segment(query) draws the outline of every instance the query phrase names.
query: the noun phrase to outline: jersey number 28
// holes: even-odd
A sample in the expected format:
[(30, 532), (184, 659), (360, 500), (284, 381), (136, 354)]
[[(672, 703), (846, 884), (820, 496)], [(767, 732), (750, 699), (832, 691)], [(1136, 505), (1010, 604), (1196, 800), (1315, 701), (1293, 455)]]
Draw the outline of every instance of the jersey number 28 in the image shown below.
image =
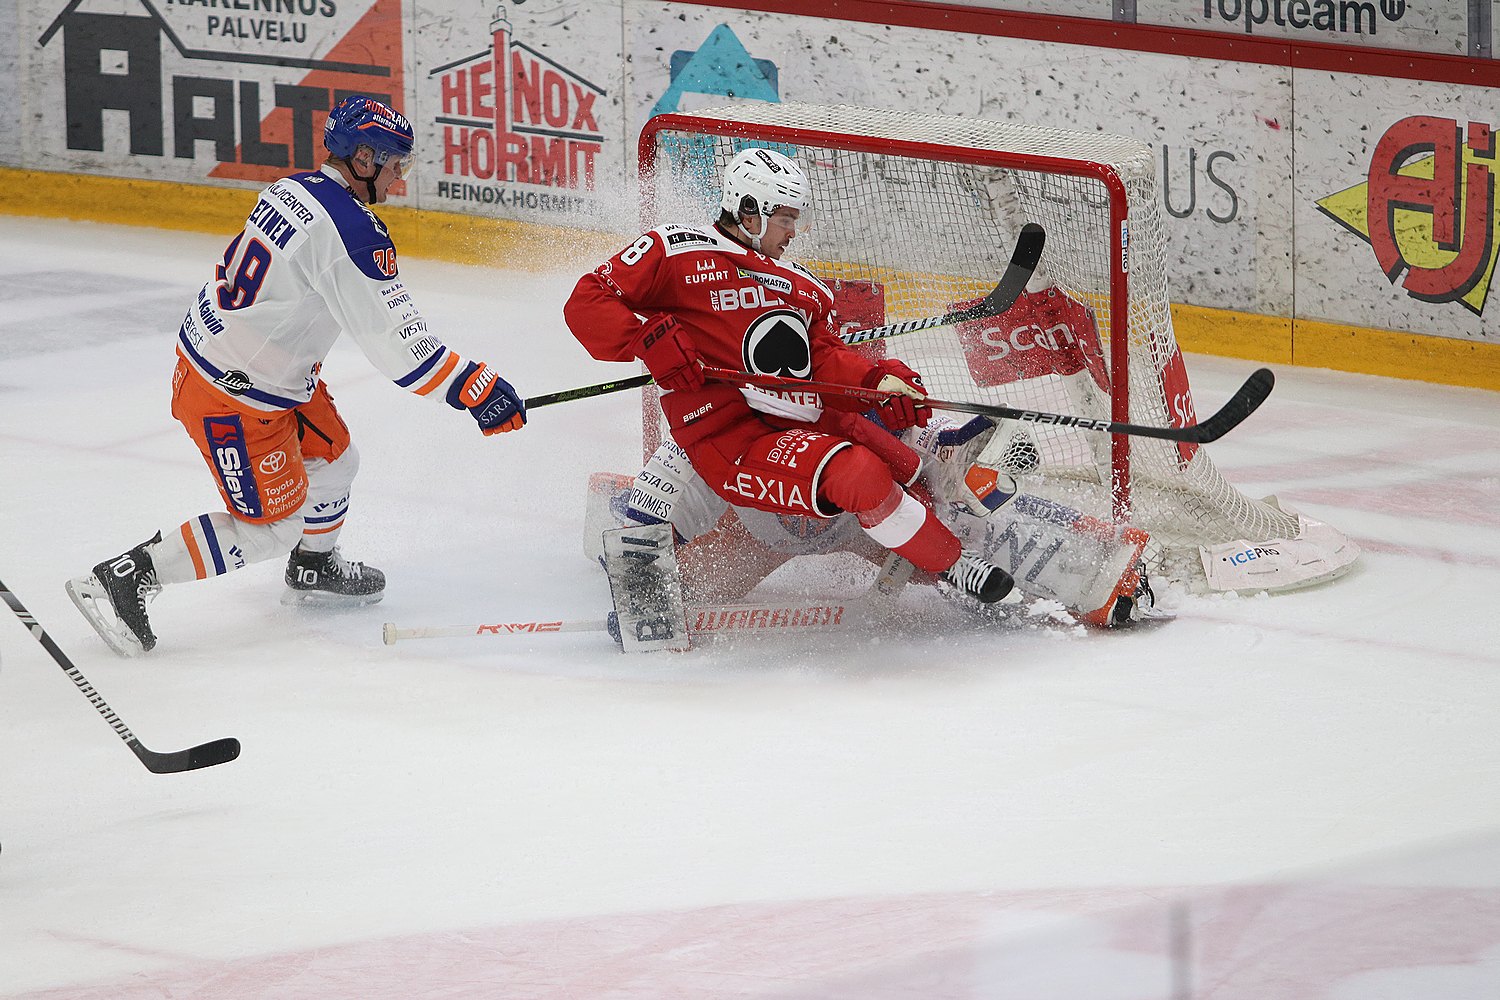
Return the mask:
[(217, 303), (221, 310), (230, 311), (245, 308), (253, 304), (267, 275), (271, 261), (271, 251), (255, 237), (245, 242), (243, 230), (227, 247), (222, 263), (216, 265)]

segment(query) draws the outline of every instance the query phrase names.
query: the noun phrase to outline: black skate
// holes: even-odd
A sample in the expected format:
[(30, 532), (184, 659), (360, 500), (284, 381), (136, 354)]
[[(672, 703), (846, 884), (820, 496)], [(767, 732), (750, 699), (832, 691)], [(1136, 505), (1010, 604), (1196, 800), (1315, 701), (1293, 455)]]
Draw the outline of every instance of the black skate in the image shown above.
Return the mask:
[(942, 578), (963, 593), (984, 604), (990, 604), (1002, 600), (1012, 589), (1014, 582), (1010, 574), (979, 556), (964, 551), (955, 563), (941, 574)]
[(146, 613), (146, 605), (162, 589), (146, 546), (162, 541), (158, 531), (151, 539), (114, 558), (97, 564), (90, 575), (70, 580), (65, 584), (65, 589), (76, 606), (110, 648), (120, 656), (133, 657), (151, 650), (157, 643)]
[(384, 572), (359, 562), (352, 562), (339, 555), (337, 548), (329, 552), (312, 552), (303, 550), (300, 544), (290, 553), (284, 577), (288, 588), (282, 599), (283, 604), (313, 603), (344, 606), (356, 606), (375, 603), (382, 599), (385, 583)]

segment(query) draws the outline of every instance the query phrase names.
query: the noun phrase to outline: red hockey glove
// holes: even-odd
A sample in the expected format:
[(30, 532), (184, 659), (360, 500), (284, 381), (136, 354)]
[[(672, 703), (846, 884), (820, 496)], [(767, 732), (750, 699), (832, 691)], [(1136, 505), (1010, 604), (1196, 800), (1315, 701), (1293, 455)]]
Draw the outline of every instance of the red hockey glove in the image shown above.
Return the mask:
[(705, 384), (699, 352), (674, 317), (667, 314), (659, 314), (645, 323), (635, 349), (637, 356), (643, 361), (657, 383), (664, 390), (697, 390)]
[(449, 391), (447, 401), (456, 408), (467, 408), (486, 436), (518, 429), (526, 422), (525, 404), (510, 384), (482, 363), (469, 362), (467, 366), (454, 381)]
[(864, 381), (864, 387), (893, 394), (890, 398), (878, 406), (877, 414), (882, 423), (894, 433), (913, 426), (926, 426), (930, 417), (930, 409), (919, 404), (928, 395), (922, 383), (921, 376), (898, 359), (887, 358), (879, 361)]

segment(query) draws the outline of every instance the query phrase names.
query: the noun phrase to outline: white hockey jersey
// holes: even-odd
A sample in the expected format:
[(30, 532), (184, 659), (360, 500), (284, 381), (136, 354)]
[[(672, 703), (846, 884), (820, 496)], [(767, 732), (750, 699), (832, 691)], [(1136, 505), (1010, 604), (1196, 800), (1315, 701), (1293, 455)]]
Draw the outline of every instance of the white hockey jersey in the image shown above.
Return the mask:
[(423, 394), (442, 389), (445, 396), (460, 360), (431, 332), (399, 277), (395, 251), (387, 230), (375, 214), (348, 191), (336, 168), (325, 165), (320, 171), (287, 176), (262, 191), (241, 233), (230, 243), (212, 278), (200, 289), (179, 330), (179, 350), (203, 377), (248, 408), (275, 412), (309, 401), (323, 361), (341, 332), (349, 333), (377, 369), (401, 387)]

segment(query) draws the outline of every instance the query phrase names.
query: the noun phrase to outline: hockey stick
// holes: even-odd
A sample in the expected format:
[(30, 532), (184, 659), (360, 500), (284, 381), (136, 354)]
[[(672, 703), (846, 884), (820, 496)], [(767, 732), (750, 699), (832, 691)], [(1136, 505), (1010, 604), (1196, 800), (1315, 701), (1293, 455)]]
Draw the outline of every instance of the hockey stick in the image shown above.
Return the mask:
[[(1237, 426), (1261, 405), (1274, 387), (1274, 374), (1269, 368), (1256, 370), (1217, 413), (1206, 420), (1180, 428), (1147, 426), (1099, 419), (1019, 409), (1005, 406), (925, 397), (919, 404), (929, 408), (965, 412), (1042, 424), (1200, 444), (1216, 441)], [(734, 384), (845, 396), (877, 404), (888, 400), (892, 394), (862, 387), (769, 376), (708, 367), (704, 373), (709, 378)]]
[(643, 387), (652, 383), (653, 378), (648, 372), (638, 375), (603, 383), (550, 393), (526, 399), (523, 403), (527, 409), (608, 394), (629, 389)]
[[(892, 551), (888, 556), (865, 594), (851, 602), (841, 603), (746, 604), (689, 606), (685, 615), (689, 634), (695, 637), (729, 632), (843, 628), (855, 625), (871, 611), (878, 613), (889, 610), (912, 575), (915, 566)], [(485, 636), (592, 631), (616, 632), (614, 611), (605, 620), (541, 621), (401, 628), (386, 622), (381, 630), (384, 643), (390, 646), (403, 639)]]
[[(1026, 223), (1022, 228), (1010, 263), (995, 287), (973, 306), (940, 315), (853, 331), (839, 335), (845, 344), (855, 345), (927, 329), (960, 323), (1002, 314), (1013, 306), (1037, 267), (1045, 244), (1045, 232), (1039, 224)], [(526, 409), (618, 392), (651, 384), (653, 379), (649, 373), (553, 393), (525, 399)]]
[(1039, 262), (1045, 243), (1044, 229), (1036, 223), (1026, 223), (1022, 228), (1011, 261), (996, 286), (975, 305), (939, 316), (896, 323), (842, 334), (841, 339), (847, 344), (853, 345), (936, 327), (946, 326), (999, 315), (1011, 309), (1031, 278)]
[[(851, 605), (836, 603), (788, 604), (752, 604), (693, 606), (687, 608), (688, 633), (694, 637), (732, 632), (755, 632), (844, 627), (852, 624)], [(615, 612), (603, 619), (515, 622), (402, 628), (387, 622), (382, 627), (383, 642), (389, 646), (403, 639), (492, 636), (587, 631), (614, 632), (611, 621)]]
[(224, 738), (180, 751), (163, 753), (146, 748), (116, 714), (10, 590), (0, 581), (0, 596), (26, 627), (146, 767), (150, 771), (158, 774), (179, 772), (208, 767), (232, 761), (239, 756), (241, 747), (237, 738)]

